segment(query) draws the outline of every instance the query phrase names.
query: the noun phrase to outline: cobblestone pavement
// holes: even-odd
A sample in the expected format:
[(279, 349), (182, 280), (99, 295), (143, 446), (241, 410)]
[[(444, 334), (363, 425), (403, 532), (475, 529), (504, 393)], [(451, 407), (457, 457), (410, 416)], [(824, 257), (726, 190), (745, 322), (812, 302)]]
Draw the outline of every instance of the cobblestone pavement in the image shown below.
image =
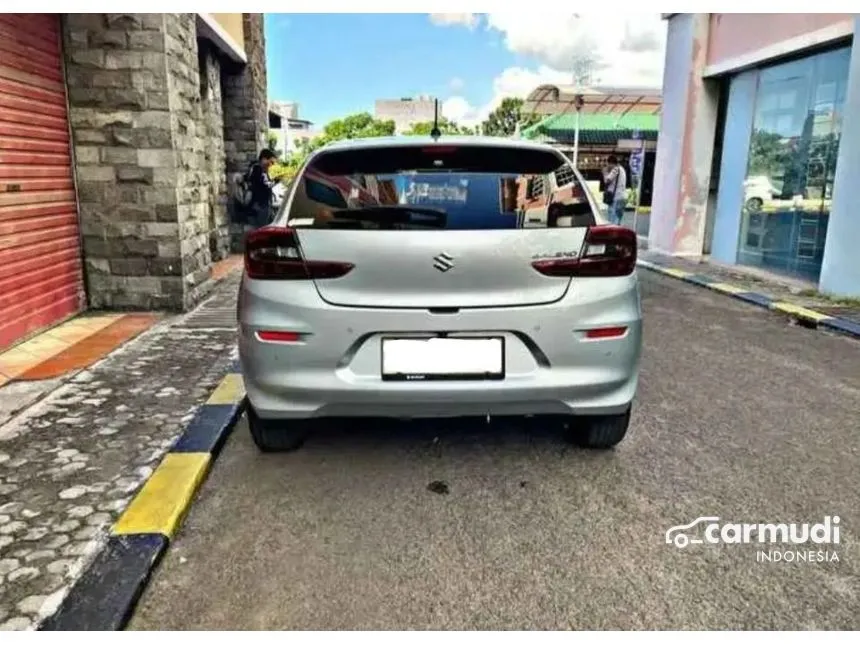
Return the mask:
[(235, 359), (235, 295), (241, 274), (234, 272), (218, 285), (209, 300), (189, 314), (166, 320), (65, 384), (0, 428), (0, 630), (31, 629), (54, 611), (78, 575), (104, 543), (110, 527), (211, 390), (218, 384), (230, 361)]
[(639, 258), (653, 263), (697, 273), (790, 303), (810, 308), (825, 314), (844, 318), (860, 323), (860, 301), (835, 301), (816, 293), (813, 286), (802, 282), (747, 268), (740, 269), (705, 261), (696, 261), (673, 257), (640, 248)]

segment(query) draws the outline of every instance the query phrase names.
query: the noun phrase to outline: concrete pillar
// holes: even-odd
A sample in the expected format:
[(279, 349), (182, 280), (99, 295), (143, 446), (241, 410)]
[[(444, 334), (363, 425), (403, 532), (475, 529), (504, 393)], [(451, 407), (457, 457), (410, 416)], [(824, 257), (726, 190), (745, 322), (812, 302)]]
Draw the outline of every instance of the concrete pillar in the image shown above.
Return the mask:
[(854, 44), (852, 49), (845, 103), (842, 110), (841, 136), (837, 158), (831, 207), (819, 284), (819, 290), (834, 295), (860, 297), (860, 222), (858, 218), (857, 187), (860, 182), (860, 15), (854, 19)]
[(675, 14), (669, 21), (660, 131), (658, 141), (654, 182), (653, 202), (649, 234), (649, 248), (669, 254), (683, 256), (702, 256), (707, 218), (709, 189), (719, 97), (717, 84), (701, 78), (706, 64), (709, 14)]
[[(220, 103), (220, 79), (216, 61), (204, 56), (204, 74), (200, 73), (195, 14), (65, 14), (63, 26), (70, 120), (74, 151), (88, 295), (91, 308), (186, 309), (197, 303), (211, 285), (212, 231), (216, 229), (215, 254), (224, 253), (226, 243), (217, 241), (219, 225), (226, 240), (227, 232), (223, 201), (224, 165)], [(206, 82), (217, 94), (219, 109), (212, 108), (213, 95), (201, 91)]]

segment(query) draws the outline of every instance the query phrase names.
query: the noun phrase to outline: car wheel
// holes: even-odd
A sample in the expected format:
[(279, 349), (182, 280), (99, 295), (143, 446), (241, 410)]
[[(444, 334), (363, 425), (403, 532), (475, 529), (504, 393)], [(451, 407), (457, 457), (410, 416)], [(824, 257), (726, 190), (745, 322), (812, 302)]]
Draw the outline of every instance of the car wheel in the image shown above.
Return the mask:
[(754, 197), (747, 200), (746, 205), (747, 210), (751, 212), (756, 212), (760, 211), (763, 205), (763, 199), (756, 197)]
[(612, 448), (622, 441), (627, 433), (631, 416), (631, 408), (624, 413), (615, 415), (586, 416), (572, 418), (568, 432), (568, 440), (575, 445), (591, 449), (608, 449)]
[(260, 418), (250, 405), (247, 410), (247, 418), (252, 438), (258, 449), (262, 452), (283, 452), (296, 450), (302, 446), (310, 431), (309, 422), (301, 420), (273, 420)]

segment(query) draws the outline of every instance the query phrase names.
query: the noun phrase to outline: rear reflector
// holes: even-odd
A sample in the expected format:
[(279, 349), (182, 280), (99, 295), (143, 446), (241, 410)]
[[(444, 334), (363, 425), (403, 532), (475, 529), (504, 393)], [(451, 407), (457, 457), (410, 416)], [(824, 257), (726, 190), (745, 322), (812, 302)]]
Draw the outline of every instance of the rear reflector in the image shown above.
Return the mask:
[(545, 275), (552, 277), (618, 277), (632, 274), (635, 268), (637, 255), (637, 236), (632, 230), (619, 226), (607, 226), (590, 226), (578, 258), (568, 259), (539, 260), (532, 263), (533, 268)]
[(593, 339), (601, 339), (621, 337), (626, 333), (628, 327), (608, 327), (604, 328), (590, 329), (585, 332), (586, 338)]
[(297, 342), (301, 340), (302, 336), (300, 333), (291, 331), (258, 331), (257, 335), (260, 340), (271, 342), (282, 342), (286, 343), (291, 342)]
[(314, 260), (307, 260), (302, 257), (297, 235), (293, 229), (282, 227), (264, 227), (248, 234), (245, 241), (245, 268), (249, 278), (264, 280), (315, 280), (339, 278), (345, 275), (355, 267), (350, 263)]

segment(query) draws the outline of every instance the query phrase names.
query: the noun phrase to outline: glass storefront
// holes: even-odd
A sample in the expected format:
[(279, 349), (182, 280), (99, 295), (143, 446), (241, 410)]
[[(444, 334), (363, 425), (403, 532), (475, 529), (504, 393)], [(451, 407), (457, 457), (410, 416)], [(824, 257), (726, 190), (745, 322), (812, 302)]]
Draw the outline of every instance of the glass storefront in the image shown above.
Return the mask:
[(849, 69), (850, 46), (760, 70), (747, 174), (744, 186), (744, 201), (739, 242), (738, 262), (814, 281), (818, 280), (822, 262)]

